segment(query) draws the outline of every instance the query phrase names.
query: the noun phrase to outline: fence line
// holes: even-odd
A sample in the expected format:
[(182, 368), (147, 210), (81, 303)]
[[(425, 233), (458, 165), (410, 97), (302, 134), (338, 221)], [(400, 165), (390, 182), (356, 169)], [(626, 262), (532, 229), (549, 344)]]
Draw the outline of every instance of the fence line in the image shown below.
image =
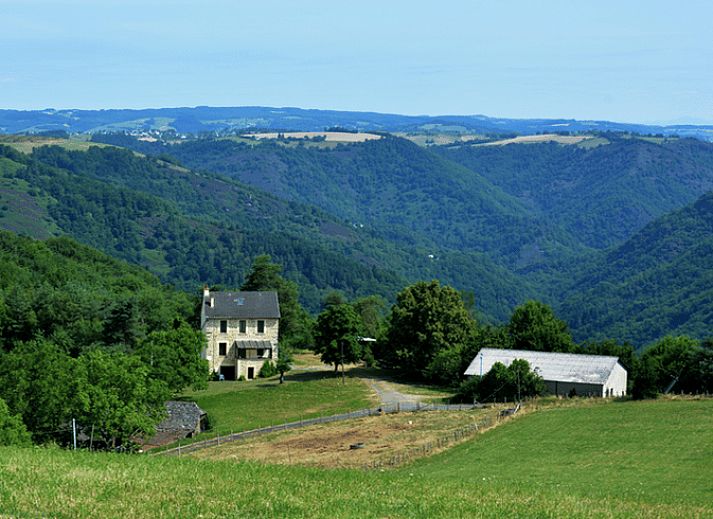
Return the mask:
[(453, 431), (444, 434), (434, 440), (408, 451), (402, 452), (368, 463), (363, 467), (366, 469), (372, 469), (388, 467), (394, 467), (409, 462), (418, 457), (422, 457), (436, 449), (442, 448), (465, 438), (476, 434), (481, 430), (498, 423), (500, 419), (500, 415), (496, 414), (484, 418), (478, 422), (473, 423)]
[(468, 410), (484, 406), (476, 404), (426, 404), (418, 402), (398, 402), (394, 404), (385, 405), (375, 408), (364, 409), (350, 412), (308, 419), (300, 419), (299, 421), (264, 427), (212, 438), (183, 445), (179, 443), (177, 447), (157, 452), (152, 455), (179, 455), (223, 444), (281, 431), (291, 430), (314, 425), (385, 414), (392, 414), (403, 412), (441, 411)]

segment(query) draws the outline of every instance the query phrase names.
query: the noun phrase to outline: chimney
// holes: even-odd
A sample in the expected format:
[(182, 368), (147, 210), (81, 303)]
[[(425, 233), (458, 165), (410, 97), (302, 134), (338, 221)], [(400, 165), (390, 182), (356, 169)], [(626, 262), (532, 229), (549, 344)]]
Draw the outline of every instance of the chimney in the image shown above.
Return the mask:
[(210, 307), (213, 308), (214, 306), (214, 297), (211, 297), (210, 300)]
[(204, 285), (203, 290), (203, 297), (206, 298), (208, 297), (210, 293), (210, 289), (209, 289), (208, 285)]

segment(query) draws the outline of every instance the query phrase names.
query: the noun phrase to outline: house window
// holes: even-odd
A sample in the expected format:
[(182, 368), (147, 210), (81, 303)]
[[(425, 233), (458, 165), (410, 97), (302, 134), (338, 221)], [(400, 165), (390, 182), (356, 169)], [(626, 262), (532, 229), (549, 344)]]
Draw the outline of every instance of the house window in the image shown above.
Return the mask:
[(263, 320), (258, 320), (257, 323), (257, 333), (264, 333), (265, 331), (265, 321)]
[(220, 323), (220, 333), (227, 333), (228, 329), (228, 321), (226, 320), (221, 320)]
[(257, 357), (261, 357), (260, 358), (264, 357), (264, 349), (257, 349)]
[(220, 342), (219, 345), (219, 355), (224, 356), (226, 355), (227, 351), (227, 343), (223, 342)]
[(246, 333), (246, 320), (240, 320), (239, 323), (239, 333), (243, 333), (242, 334)]
[(246, 353), (248, 352), (244, 349), (239, 349), (238, 352), (238, 358), (242, 359), (246, 359), (247, 357)]

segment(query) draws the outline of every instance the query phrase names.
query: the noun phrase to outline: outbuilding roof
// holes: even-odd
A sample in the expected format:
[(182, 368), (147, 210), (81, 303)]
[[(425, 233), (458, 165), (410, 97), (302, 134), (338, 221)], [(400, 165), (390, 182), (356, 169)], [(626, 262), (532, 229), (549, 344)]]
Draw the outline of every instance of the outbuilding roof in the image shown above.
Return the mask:
[(535, 371), (546, 381), (570, 382), (592, 384), (605, 384), (618, 361), (618, 357), (564, 353), (543, 352), (535, 351), (482, 348), (465, 371), (465, 375), (485, 375), (497, 361), (508, 366), (516, 359), (524, 359), (529, 363), (531, 368)]
[(268, 349), (272, 348), (272, 344), (270, 341), (258, 340), (236, 340), (233, 345), (239, 349)]
[(280, 312), (277, 291), (244, 291), (222, 292), (212, 291), (204, 296), (205, 318), (223, 318), (246, 319), (280, 318)]

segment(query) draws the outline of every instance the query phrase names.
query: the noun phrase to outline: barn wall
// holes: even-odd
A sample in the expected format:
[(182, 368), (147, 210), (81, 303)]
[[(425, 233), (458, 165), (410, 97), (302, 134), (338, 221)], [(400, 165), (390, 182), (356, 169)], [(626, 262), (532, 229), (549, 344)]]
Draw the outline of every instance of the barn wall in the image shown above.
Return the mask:
[(601, 397), (604, 393), (604, 387), (600, 384), (589, 384), (569, 382), (553, 381), (545, 380), (545, 384), (549, 393), (558, 396), (568, 396), (573, 389), (575, 390), (577, 396), (596, 396)]
[(618, 363), (617, 363), (611, 373), (604, 387), (606, 397), (608, 390), (610, 394), (608, 395), (617, 397), (626, 395), (627, 389), (627, 371)]

